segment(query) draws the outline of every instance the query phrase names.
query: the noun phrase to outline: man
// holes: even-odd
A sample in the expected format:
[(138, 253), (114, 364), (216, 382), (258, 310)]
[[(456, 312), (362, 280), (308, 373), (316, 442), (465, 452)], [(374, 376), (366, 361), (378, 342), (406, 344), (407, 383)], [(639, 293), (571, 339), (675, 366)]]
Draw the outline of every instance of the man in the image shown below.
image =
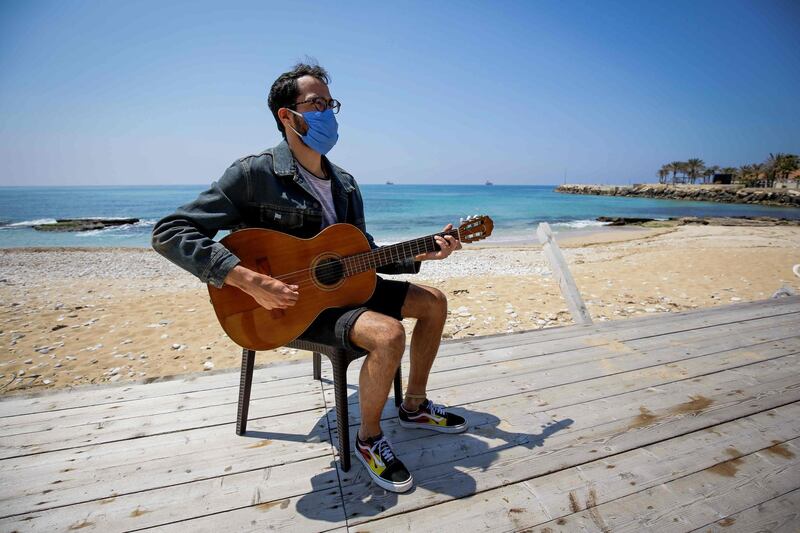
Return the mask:
[[(364, 232), (372, 248), (376, 247), (373, 238), (366, 232), (361, 194), (353, 177), (324, 157), (338, 139), (336, 114), (342, 106), (329, 94), (327, 73), (321, 66), (300, 64), (282, 75), (272, 84), (268, 102), (284, 141), (258, 155), (247, 156), (235, 162), (220, 179), (193, 201), (156, 223), (151, 242), (157, 252), (216, 288), (229, 284), (245, 292), (266, 309), (287, 309), (302, 296), (302, 289), (243, 267), (232, 253), (212, 238), (220, 230), (252, 226), (276, 229), (303, 238), (312, 237), (328, 225), (339, 222), (351, 223)], [(359, 392), (362, 420), (356, 439), (356, 454), (379, 487), (402, 493), (413, 486), (412, 475), (395, 455), (380, 426), (380, 416), (406, 345), (402, 318), (417, 318), (411, 341), (411, 366), (406, 394), (398, 413), (401, 426), (455, 433), (467, 430), (465, 419), (426, 399), (427, 378), (438, 350), (447, 312), (446, 296), (436, 288), (379, 278), (374, 294), (362, 307), (329, 309), (323, 312), (299, 338), (329, 344), (360, 347), (368, 351), (359, 376)], [(421, 261), (444, 259), (462, 245), (450, 235), (436, 238), (439, 250), (379, 269), (382, 274), (418, 273)]]

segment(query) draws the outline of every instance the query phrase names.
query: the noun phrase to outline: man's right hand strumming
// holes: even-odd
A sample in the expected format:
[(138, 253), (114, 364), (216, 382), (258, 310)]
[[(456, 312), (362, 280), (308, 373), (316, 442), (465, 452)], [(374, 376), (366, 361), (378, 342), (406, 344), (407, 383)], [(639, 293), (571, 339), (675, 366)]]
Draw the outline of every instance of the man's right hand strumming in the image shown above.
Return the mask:
[(233, 286), (247, 293), (261, 306), (268, 310), (275, 309), (285, 309), (295, 305), (299, 297), (298, 286), (285, 284), (277, 279), (255, 272), (238, 264), (230, 271), (225, 279), (225, 284)]

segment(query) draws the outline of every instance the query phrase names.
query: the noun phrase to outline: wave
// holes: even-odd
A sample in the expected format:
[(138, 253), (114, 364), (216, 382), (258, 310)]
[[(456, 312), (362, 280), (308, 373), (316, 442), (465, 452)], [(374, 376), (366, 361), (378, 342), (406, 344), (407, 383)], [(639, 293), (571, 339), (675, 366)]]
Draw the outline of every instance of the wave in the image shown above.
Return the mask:
[(554, 228), (558, 228), (581, 229), (591, 227), (601, 227), (609, 224), (606, 222), (601, 222), (591, 219), (581, 219), (577, 220), (573, 220), (565, 222), (556, 222), (551, 224)]
[(125, 225), (112, 226), (100, 229), (84, 231), (75, 233), (75, 237), (88, 237), (100, 235), (113, 235), (113, 234), (130, 232), (130, 230), (136, 230), (140, 228), (146, 228), (148, 229), (153, 227), (157, 221), (157, 219), (144, 219), (132, 224), (123, 224)]
[(55, 223), (57, 219), (49, 218), (40, 219), (28, 220), (18, 222), (3, 224), (0, 228), (25, 227), (31, 227), (35, 225), (39, 225), (46, 224)]

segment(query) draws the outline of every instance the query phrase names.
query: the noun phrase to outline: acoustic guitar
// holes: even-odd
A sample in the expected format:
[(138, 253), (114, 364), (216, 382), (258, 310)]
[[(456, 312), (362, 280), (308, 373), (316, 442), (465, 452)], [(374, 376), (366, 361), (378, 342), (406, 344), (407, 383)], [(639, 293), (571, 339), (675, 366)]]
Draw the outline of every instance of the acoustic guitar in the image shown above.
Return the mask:
[(299, 297), (295, 305), (285, 309), (268, 310), (259, 305), (252, 297), (237, 288), (227, 285), (220, 289), (208, 284), (209, 294), (219, 323), (233, 341), (244, 348), (261, 351), (279, 347), (297, 338), (324, 309), (335, 307), (357, 306), (365, 302), (371, 297), (376, 285), (376, 269), (382, 266), (438, 250), (434, 236), (449, 234), (468, 244), (490, 236), (494, 224), (489, 216), (476, 216), (466, 219), (456, 228), (449, 231), (391, 245), (371, 249), (365, 235), (355, 226), (348, 224), (335, 224), (327, 227), (312, 239), (302, 239), (269, 229), (249, 228), (233, 232), (221, 240), (222, 244), (241, 260), (241, 266), (277, 279), (287, 284), (298, 286)]

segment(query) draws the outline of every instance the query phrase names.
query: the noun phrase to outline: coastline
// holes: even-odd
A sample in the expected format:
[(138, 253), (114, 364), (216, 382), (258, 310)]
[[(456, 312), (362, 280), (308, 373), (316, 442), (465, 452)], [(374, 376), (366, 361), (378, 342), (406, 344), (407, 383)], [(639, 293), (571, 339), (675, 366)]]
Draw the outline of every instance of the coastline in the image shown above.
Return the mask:
[[(200, 372), (213, 364), (213, 371), (238, 368), (241, 352), (219, 328), (203, 284), (148, 248), (47, 248), (0, 248), (0, 385), (3, 395), (93, 384), (162, 379), (166, 376)], [(642, 314), (664, 313), (767, 298), (784, 284), (800, 291), (800, 280), (790, 272), (800, 248), (800, 228), (793, 226), (756, 227), (684, 226), (672, 228), (598, 227), (556, 235), (591, 314), (596, 321), (621, 319)], [(486, 241), (468, 246), (445, 261), (425, 262), (419, 275), (394, 277), (438, 287), (449, 297), (449, 314), (443, 338), (452, 339), (566, 325), (572, 322), (539, 245), (532, 240), (516, 243)], [(258, 353), (258, 364), (308, 358), (307, 353), (284, 349)], [(405, 320), (409, 334), (414, 322)]]
[(780, 207), (800, 207), (800, 189), (782, 189), (748, 188), (741, 185), (707, 185), (667, 184), (641, 184), (629, 185), (566, 184), (556, 187), (555, 192), (566, 194), (603, 196), (614, 196), (713, 202), (720, 203), (751, 204)]

